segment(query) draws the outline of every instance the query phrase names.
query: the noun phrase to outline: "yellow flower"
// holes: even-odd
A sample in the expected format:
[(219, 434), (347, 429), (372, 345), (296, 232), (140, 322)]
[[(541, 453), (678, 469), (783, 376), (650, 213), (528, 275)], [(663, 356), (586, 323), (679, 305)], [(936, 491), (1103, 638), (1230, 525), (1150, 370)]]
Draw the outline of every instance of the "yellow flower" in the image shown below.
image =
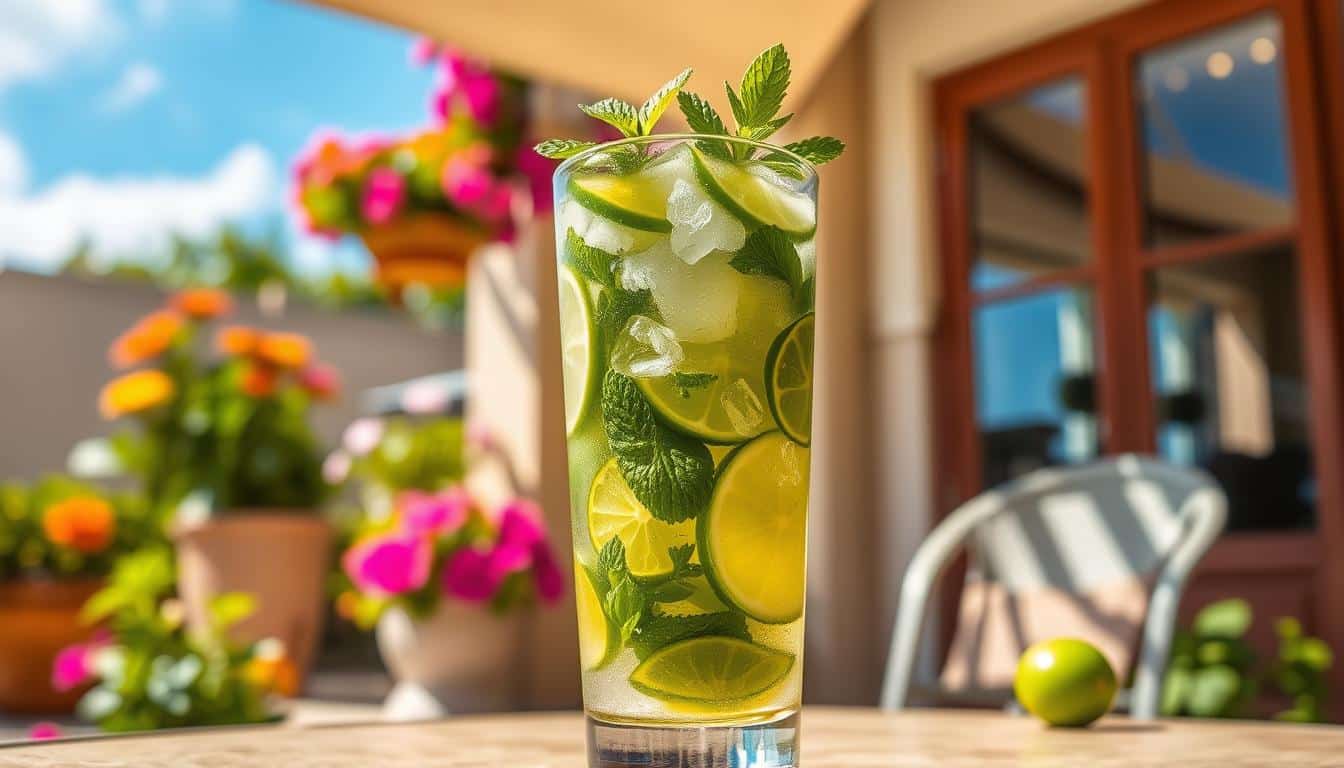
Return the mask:
[(173, 380), (166, 374), (157, 370), (143, 370), (126, 374), (106, 384), (100, 394), (99, 403), (100, 412), (107, 419), (114, 419), (122, 416), (144, 412), (169, 402), (175, 394), (175, 386)]
[(115, 515), (110, 505), (100, 498), (89, 496), (71, 497), (51, 505), (44, 510), (42, 522), (44, 531), (48, 539), (55, 543), (89, 554), (100, 552), (110, 544), (116, 528)]
[(172, 345), (183, 325), (182, 317), (175, 312), (167, 310), (160, 310), (147, 315), (114, 341), (109, 351), (110, 363), (119, 368), (125, 368), (151, 360), (163, 354)]

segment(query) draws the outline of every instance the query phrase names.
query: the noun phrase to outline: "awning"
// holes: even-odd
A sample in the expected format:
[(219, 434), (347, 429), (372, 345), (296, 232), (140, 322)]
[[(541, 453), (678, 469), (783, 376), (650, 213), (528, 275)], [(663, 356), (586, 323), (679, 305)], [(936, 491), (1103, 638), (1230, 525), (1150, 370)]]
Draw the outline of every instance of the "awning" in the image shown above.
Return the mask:
[(795, 103), (810, 90), (867, 5), (868, 0), (673, 0), (666, 2), (512, 0), (308, 0), (314, 4), (328, 6), (415, 31), (448, 43), (514, 74), (603, 96), (616, 96), (638, 103), (687, 65), (697, 69), (689, 89), (721, 102), (723, 80), (737, 83), (745, 66), (760, 51), (781, 41), (789, 51), (794, 73), (789, 103)]

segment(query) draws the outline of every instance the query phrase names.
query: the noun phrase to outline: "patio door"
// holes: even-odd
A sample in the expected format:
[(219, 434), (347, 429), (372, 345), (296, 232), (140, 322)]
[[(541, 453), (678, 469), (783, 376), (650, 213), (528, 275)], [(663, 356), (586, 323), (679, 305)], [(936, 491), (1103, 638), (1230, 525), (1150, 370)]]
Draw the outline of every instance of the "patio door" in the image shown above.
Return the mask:
[(1344, 558), (1325, 558), (1325, 551), (1344, 552), (1344, 446), (1341, 442), (1338, 263), (1328, 209), (1318, 42), (1311, 32), (1321, 10), (1306, 0), (1172, 0), (1151, 4), (944, 78), (937, 83), (940, 229), (944, 294), (940, 320), (938, 459), (944, 511), (985, 489), (1041, 466), (1080, 464), (1111, 453), (1140, 452), (1207, 471), (1225, 487), (1231, 503), (1229, 530), (1206, 559), (1186, 593), (1186, 612), (1220, 596), (1245, 596), (1256, 608), (1261, 644), (1268, 645), (1272, 617), (1292, 614), (1344, 651)]

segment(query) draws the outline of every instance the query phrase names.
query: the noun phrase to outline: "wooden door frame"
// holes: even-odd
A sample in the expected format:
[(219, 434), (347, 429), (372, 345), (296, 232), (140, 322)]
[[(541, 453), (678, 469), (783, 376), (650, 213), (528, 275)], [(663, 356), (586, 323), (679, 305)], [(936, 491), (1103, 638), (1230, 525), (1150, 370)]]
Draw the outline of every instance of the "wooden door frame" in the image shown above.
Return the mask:
[[(1150, 390), (1147, 334), (1133, 331), (1146, 326), (1148, 269), (1201, 256), (1204, 246), (1148, 249), (1143, 241), (1143, 173), (1138, 120), (1093, 120), (1120, 104), (1133, 116), (1133, 60), (1145, 50), (1262, 13), (1276, 13), (1283, 32), (1283, 95), (1295, 202), (1296, 222), (1280, 231), (1231, 236), (1214, 246), (1220, 250), (1241, 246), (1254, 237), (1296, 241), (1304, 353), (1314, 428), (1311, 435), (1319, 493), (1315, 533), (1233, 533), (1225, 558), (1211, 552), (1208, 563), (1233, 568), (1255, 539), (1272, 539), (1276, 568), (1312, 568), (1316, 575), (1315, 607), (1321, 633), (1337, 650), (1344, 646), (1344, 563), (1322, 556), (1344, 542), (1344, 417), (1341, 413), (1340, 281), (1332, 249), (1344, 240), (1344, 201), (1330, 199), (1325, 164), (1328, 160), (1334, 190), (1344, 189), (1344, 14), (1338, 0), (1158, 0), (940, 78), (934, 82), (937, 212), (942, 296), (935, 339), (935, 458), (936, 521), (980, 491), (983, 473), (975, 414), (973, 308), (969, 277), (973, 254), (968, 124), (970, 110), (1068, 74), (1082, 75), (1087, 87), (1088, 209), (1091, 220), (1093, 263), (1075, 275), (1093, 281), (1098, 309), (1094, 329), (1100, 350), (1097, 378), (1103, 453), (1155, 451), (1156, 425), (1152, 397), (1115, 397), (1112, 393)], [(955, 617), (962, 571), (958, 570), (943, 582), (941, 606), (944, 617)], [(943, 621), (941, 636), (943, 650), (950, 644), (954, 621)], [(1344, 665), (1336, 665), (1336, 684), (1344, 687)]]

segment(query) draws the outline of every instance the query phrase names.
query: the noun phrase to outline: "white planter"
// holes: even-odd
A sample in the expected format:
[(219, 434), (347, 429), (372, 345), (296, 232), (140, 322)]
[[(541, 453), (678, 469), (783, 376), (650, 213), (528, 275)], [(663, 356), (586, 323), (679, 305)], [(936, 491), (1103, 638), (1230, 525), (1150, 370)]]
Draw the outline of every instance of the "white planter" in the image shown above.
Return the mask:
[(384, 716), (392, 720), (413, 720), (437, 718), (448, 714), (504, 711), (514, 707), (520, 661), (520, 623), (518, 613), (498, 617), (486, 608), (445, 599), (431, 617), (417, 621), (399, 607), (389, 608), (378, 620), (375, 633), (380, 654), (397, 683), (384, 704)]

